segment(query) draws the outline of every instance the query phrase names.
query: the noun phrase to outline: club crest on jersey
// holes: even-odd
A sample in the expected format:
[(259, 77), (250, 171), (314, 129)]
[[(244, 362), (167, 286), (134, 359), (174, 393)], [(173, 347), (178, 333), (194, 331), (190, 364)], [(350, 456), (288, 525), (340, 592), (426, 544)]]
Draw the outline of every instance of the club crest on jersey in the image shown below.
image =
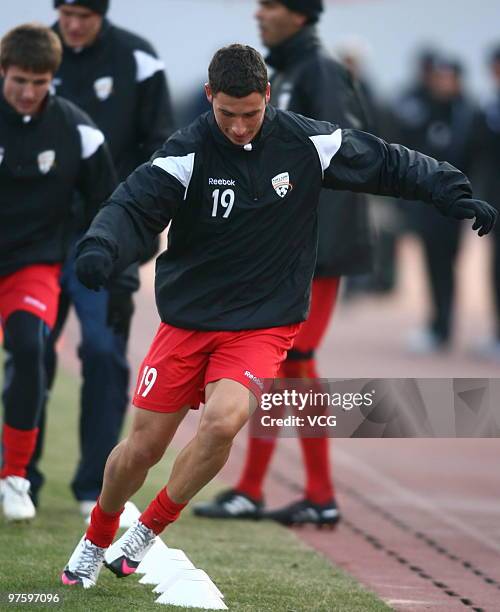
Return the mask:
[(275, 176), (272, 180), (272, 185), (278, 195), (282, 198), (286, 196), (289, 190), (292, 190), (292, 185), (289, 180), (289, 174), (287, 171)]
[(42, 174), (46, 174), (50, 171), (54, 164), (55, 160), (55, 150), (48, 150), (40, 153), (37, 158), (38, 164), (39, 169)]
[(111, 94), (113, 90), (113, 86), (114, 82), (112, 77), (108, 76), (106, 77), (102, 77), (98, 79), (94, 82), (94, 88), (97, 98), (102, 101), (106, 100)]
[(4, 147), (0, 147), (0, 165), (3, 162), (5, 151)]

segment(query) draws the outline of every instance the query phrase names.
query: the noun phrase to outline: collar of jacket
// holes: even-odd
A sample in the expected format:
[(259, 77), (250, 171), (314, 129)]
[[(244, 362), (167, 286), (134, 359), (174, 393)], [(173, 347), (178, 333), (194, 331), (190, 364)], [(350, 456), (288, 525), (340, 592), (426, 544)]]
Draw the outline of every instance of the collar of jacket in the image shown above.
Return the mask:
[(98, 51), (105, 45), (109, 37), (109, 34), (112, 28), (112, 24), (104, 17), (101, 28), (93, 44), (78, 51), (76, 51), (72, 48), (66, 45), (60, 31), (59, 22), (55, 23), (52, 28), (58, 35), (63, 45), (64, 53), (68, 53), (78, 57), (78, 56), (85, 57)]
[[(41, 121), (48, 109), (53, 103), (53, 96), (49, 93), (44, 101), (40, 112), (33, 116), (23, 115), (19, 113), (8, 103), (3, 94), (3, 78), (0, 81), (0, 113), (5, 120), (10, 124), (19, 126), (26, 125), (33, 125)], [(29, 120), (25, 118), (30, 117)]]
[(275, 47), (271, 48), (266, 60), (268, 65), (278, 71), (283, 71), (289, 66), (298, 62), (308, 52), (319, 49), (322, 46), (317, 33), (317, 27), (313, 25), (304, 27), (291, 37)]
[[(259, 149), (268, 137), (270, 133), (274, 130), (276, 122), (276, 111), (274, 107), (268, 104), (266, 108), (264, 120), (261, 129), (252, 142), (252, 150)], [(212, 134), (217, 144), (224, 146), (234, 151), (243, 151), (243, 146), (232, 143), (223, 133), (220, 129), (216, 121), (213, 111), (208, 112), (208, 123)]]

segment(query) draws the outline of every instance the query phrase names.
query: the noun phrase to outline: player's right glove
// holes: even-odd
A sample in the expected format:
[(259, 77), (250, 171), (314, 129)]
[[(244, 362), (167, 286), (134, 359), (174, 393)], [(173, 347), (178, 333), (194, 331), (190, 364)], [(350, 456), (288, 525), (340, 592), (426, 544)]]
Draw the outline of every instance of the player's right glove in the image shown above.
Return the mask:
[(110, 278), (113, 268), (113, 258), (107, 249), (101, 245), (93, 243), (86, 243), (78, 254), (76, 260), (75, 265), (77, 277), (83, 285), (92, 290), (97, 291), (104, 286)]
[(460, 220), (465, 219), (475, 219), (472, 229), (478, 230), (478, 235), (482, 236), (490, 232), (494, 228), (498, 213), (496, 209), (487, 202), (471, 198), (463, 198), (454, 202), (448, 209), (446, 215)]

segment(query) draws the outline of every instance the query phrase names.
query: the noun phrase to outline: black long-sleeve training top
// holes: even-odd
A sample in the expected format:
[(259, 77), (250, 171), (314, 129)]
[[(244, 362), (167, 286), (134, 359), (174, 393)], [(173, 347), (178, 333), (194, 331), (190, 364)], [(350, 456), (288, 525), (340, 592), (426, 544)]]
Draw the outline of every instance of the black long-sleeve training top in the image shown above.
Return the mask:
[(48, 96), (43, 108), (38, 115), (30, 117), (17, 114), (0, 93), (0, 275), (11, 273), (27, 265), (63, 262), (70, 238), (66, 232), (75, 190), (81, 193), (86, 205), (85, 213), (88, 221), (93, 218), (102, 202), (111, 194), (117, 183), (114, 167), (102, 133), (88, 116), (70, 102), (55, 96)]
[(117, 271), (138, 258), (153, 236), (163, 230), (172, 219), (168, 249), (158, 258), (156, 268), (156, 302), (162, 321), (183, 328), (203, 330), (238, 330), (273, 327), (302, 321), (306, 319), (317, 248), (318, 200), (322, 187), (394, 196), (431, 203), (443, 212), (459, 198), (471, 197), (471, 186), (465, 175), (447, 163), (438, 161), (399, 145), (391, 145), (372, 135), (352, 129), (341, 129), (332, 123), (317, 121), (268, 106), (261, 131), (250, 147), (233, 145), (219, 129), (212, 112), (202, 115), (188, 127), (175, 133), (155, 155), (153, 161), (140, 166), (114, 193), (97, 216), (79, 248), (94, 242), (106, 247), (114, 257)]
[[(93, 44), (80, 50), (75, 50), (63, 44), (63, 61), (53, 81), (57, 94), (70, 100), (88, 113), (104, 134), (114, 160), (119, 178), (123, 179), (139, 165), (148, 159), (173, 132), (173, 115), (169, 91), (163, 64), (148, 41), (131, 32), (118, 27), (104, 19), (99, 35)], [(55, 23), (54, 30), (60, 35), (59, 26)]]

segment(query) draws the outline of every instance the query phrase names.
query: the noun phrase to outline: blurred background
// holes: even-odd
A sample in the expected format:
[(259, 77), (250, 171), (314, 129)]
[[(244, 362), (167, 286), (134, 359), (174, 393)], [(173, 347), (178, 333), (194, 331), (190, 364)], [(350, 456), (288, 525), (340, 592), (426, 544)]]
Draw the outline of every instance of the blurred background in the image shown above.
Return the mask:
[[(333, 49), (354, 37), (360, 40), (366, 52), (364, 59), (366, 70), (376, 91), (390, 100), (412, 79), (415, 60), (421, 49), (431, 47), (448, 51), (462, 60), (467, 69), (466, 84), (474, 94), (483, 99), (492, 89), (485, 63), (485, 55), (492, 46), (499, 43), (500, 6), (497, 0), (481, 0), (479, 4), (468, 0), (422, 0), (415, 2), (408, 0), (325, 0), (326, 10), (319, 24), (319, 30), (323, 41)], [(177, 107), (206, 77), (206, 68), (213, 52), (222, 45), (233, 42), (247, 43), (263, 51), (253, 17), (257, 6), (254, 0), (144, 0), (139, 3), (135, 0), (112, 0), (109, 17), (118, 24), (148, 38), (154, 45), (164, 61)], [(33, 20), (51, 23), (57, 18), (51, 0), (19, 0), (2, 3), (2, 32), (24, 21)]]

